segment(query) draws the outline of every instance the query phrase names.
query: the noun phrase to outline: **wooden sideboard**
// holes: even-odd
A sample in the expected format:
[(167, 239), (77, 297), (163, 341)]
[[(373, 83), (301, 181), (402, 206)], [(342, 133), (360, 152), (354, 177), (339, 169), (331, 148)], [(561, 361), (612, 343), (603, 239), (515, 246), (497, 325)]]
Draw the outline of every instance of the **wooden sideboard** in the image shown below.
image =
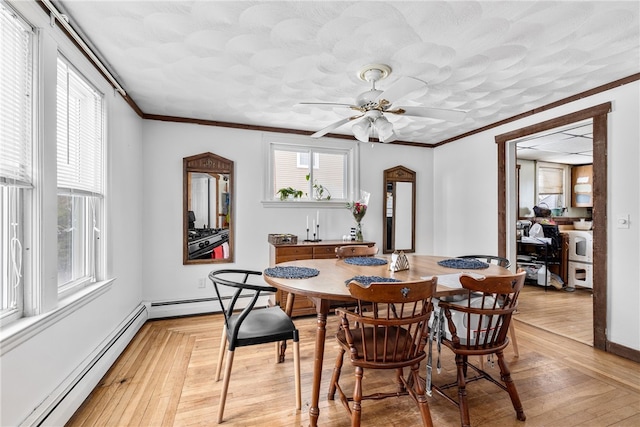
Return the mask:
[[(341, 240), (328, 240), (317, 242), (305, 242), (294, 244), (284, 244), (276, 245), (270, 244), (270, 265), (273, 266), (279, 263), (289, 261), (311, 259), (324, 259), (336, 257), (335, 251), (336, 247), (350, 245), (361, 245), (374, 246), (376, 242), (370, 242), (366, 241), (362, 242), (350, 241), (344, 242)], [(316, 314), (316, 310), (312, 302), (307, 297), (297, 296), (292, 311), (292, 317)], [(276, 296), (276, 303), (285, 309), (287, 293), (278, 289)]]

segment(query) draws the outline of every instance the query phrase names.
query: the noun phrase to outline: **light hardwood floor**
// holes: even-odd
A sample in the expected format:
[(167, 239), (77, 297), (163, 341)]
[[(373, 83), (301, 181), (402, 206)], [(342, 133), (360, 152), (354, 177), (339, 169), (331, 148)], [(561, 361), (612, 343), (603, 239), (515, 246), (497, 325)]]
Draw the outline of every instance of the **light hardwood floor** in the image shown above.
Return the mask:
[[(522, 298), (523, 304), (516, 320), (520, 357), (515, 359), (510, 348), (505, 352), (527, 416), (527, 422), (517, 421), (507, 393), (486, 381), (474, 382), (467, 387), (472, 426), (640, 426), (640, 364), (602, 352), (580, 342), (551, 333), (521, 322), (534, 300), (527, 295)], [(221, 383), (213, 382), (222, 318), (220, 314), (183, 318), (148, 321), (70, 421), (67, 426), (214, 426)], [(301, 359), (303, 411), (296, 411), (293, 387), (293, 364), (289, 351), (284, 364), (274, 364), (274, 344), (237, 349), (223, 424), (229, 426), (307, 426), (313, 361), (315, 317), (294, 319), (301, 333)], [(377, 401), (368, 401), (363, 404), (363, 426), (415, 426), (420, 422), (417, 408), (408, 396)], [(339, 402), (327, 400), (326, 395), (336, 353), (333, 333), (338, 325), (332, 315), (329, 320), (321, 390), (319, 426), (350, 426), (349, 418)], [(434, 393), (429, 402), (435, 426), (459, 426), (458, 409)], [(392, 383), (393, 379), (389, 374), (365, 371), (363, 385), (367, 393)], [(433, 376), (436, 384), (455, 380), (455, 365), (449, 351), (443, 348), (443, 371)], [(346, 391), (353, 385), (351, 365), (345, 360), (341, 382)]]
[(519, 300), (519, 307), (515, 317), (519, 321), (592, 346), (593, 342), (593, 305), (592, 290), (585, 288), (578, 288), (573, 292), (566, 292), (563, 288), (559, 290), (553, 287), (544, 288), (536, 285), (525, 285)]

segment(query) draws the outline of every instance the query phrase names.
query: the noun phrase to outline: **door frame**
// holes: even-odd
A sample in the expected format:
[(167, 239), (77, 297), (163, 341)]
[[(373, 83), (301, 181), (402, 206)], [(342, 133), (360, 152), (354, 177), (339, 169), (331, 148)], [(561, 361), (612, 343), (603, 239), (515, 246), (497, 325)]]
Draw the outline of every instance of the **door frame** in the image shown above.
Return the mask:
[[(593, 260), (605, 260), (605, 262), (593, 262), (593, 337), (594, 347), (606, 351), (611, 351), (606, 335), (607, 321), (607, 202), (607, 115), (611, 110), (611, 101), (509, 132), (494, 137), (498, 148), (498, 254), (506, 258), (509, 239), (515, 240), (515, 224), (517, 207), (508, 206), (509, 189), (513, 190), (515, 173), (515, 140), (523, 137), (592, 118), (593, 130)], [(512, 170), (506, 171), (507, 164)]]

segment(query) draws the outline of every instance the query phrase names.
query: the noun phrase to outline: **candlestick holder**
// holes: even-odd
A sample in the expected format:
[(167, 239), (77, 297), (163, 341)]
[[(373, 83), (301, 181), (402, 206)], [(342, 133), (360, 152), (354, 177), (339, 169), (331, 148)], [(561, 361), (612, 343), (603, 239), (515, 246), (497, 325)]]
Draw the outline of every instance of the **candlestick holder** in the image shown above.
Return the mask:
[(307, 237), (305, 240), (305, 242), (319, 242), (322, 240), (318, 237), (320, 236), (319, 230), (320, 226), (318, 225), (316, 225), (316, 229), (313, 233), (313, 238), (311, 239), (309, 239), (309, 230), (307, 227)]

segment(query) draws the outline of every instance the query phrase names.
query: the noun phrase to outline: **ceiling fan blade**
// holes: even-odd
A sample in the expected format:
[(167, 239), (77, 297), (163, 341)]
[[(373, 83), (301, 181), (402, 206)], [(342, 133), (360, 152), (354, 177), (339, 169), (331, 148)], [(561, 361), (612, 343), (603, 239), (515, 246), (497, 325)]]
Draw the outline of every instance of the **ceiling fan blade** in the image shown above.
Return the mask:
[(388, 110), (384, 113), (401, 114), (407, 116), (413, 116), (431, 118), (449, 121), (458, 122), (464, 120), (467, 114), (466, 112), (461, 110), (443, 109), (434, 108), (418, 106), (402, 106), (404, 107), (399, 107), (393, 110)]
[(325, 107), (340, 107), (351, 108), (356, 107), (350, 104), (338, 103), (313, 102), (301, 102), (295, 105), (299, 105), (297, 106), (304, 105), (316, 106)]
[(402, 77), (380, 94), (378, 96), (375, 101), (378, 102), (383, 99), (387, 100), (391, 104), (395, 101), (414, 91), (425, 87), (427, 83), (421, 80), (411, 77)]
[(347, 123), (352, 120), (362, 117), (363, 116), (351, 116), (353, 117), (348, 117), (335, 122), (311, 135), (312, 138), (317, 138), (321, 137), (343, 125)]

